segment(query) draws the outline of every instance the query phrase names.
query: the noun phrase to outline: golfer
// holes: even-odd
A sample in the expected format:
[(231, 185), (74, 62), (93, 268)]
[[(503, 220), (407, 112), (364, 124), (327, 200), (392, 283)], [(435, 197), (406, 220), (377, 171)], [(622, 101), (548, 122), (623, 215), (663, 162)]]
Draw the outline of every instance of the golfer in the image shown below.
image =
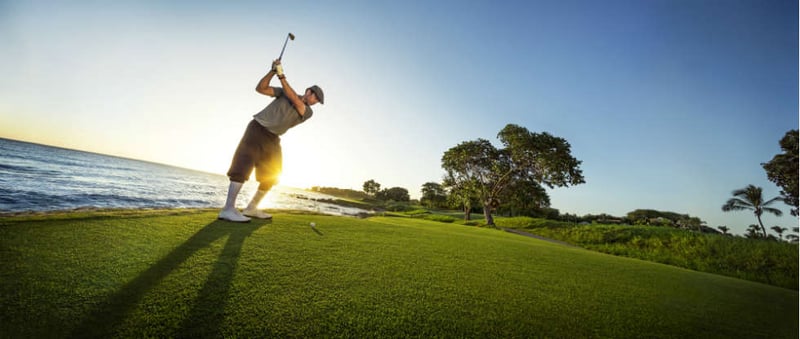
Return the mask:
[[(287, 130), (310, 119), (314, 113), (310, 107), (317, 103), (324, 103), (324, 95), (322, 89), (315, 85), (308, 88), (302, 96), (298, 96), (286, 80), (280, 60), (275, 60), (270, 71), (260, 80), (256, 88), (257, 93), (276, 98), (253, 118), (247, 127), (241, 140), (234, 154), (228, 174), (230, 181), (226, 204), (219, 214), (219, 219), (237, 222), (249, 222), (251, 217), (263, 219), (272, 219), (271, 215), (257, 209), (258, 205), (268, 192), (277, 182), (282, 169), (282, 158), (280, 138)], [(237, 197), (244, 183), (250, 176), (255, 168), (256, 179), (259, 183), (258, 190), (241, 214), (235, 207)], [(282, 87), (269, 87), (270, 82), (276, 74)]]

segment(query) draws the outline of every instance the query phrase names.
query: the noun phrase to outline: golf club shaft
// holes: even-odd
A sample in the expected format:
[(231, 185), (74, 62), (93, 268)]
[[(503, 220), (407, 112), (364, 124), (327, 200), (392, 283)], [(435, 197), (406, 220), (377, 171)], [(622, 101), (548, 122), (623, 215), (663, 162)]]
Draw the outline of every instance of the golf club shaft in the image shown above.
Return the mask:
[(285, 40), (284, 44), (279, 57), (278, 60), (281, 60), (285, 50), (287, 44), (289, 39), (289, 38), (288, 34)]

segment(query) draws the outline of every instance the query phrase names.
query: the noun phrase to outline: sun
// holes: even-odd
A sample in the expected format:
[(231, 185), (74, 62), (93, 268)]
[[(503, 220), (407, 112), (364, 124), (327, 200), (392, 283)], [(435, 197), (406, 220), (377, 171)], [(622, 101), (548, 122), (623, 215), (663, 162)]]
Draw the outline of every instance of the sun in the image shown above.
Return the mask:
[(291, 145), (284, 145), (282, 152), (283, 154), (283, 169), (280, 176), (279, 185), (300, 188), (309, 188), (319, 184), (319, 180), (320, 172), (324, 170), (317, 160), (312, 157), (305, 154), (297, 146)]

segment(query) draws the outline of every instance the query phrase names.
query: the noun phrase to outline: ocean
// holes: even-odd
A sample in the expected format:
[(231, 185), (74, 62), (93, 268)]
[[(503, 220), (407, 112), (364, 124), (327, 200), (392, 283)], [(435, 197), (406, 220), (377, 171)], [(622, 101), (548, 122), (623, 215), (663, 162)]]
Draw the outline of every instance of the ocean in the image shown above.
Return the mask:
[[(51, 211), (102, 208), (220, 208), (224, 205), (229, 181), (226, 176), (137, 160), (36, 144), (0, 138), (0, 213), (37, 211)], [(261, 204), (259, 208), (301, 210), (336, 215), (356, 215), (367, 211), (339, 206), (319, 201), (336, 198), (323, 194), (279, 185), (273, 188)], [(257, 182), (247, 181), (238, 198), (237, 207), (244, 208), (257, 188)]]

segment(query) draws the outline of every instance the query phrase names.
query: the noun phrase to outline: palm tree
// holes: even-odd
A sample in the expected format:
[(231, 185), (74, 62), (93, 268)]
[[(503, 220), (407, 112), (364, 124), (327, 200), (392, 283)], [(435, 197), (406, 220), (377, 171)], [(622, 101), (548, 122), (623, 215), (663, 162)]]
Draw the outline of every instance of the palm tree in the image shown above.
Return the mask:
[[(794, 243), (798, 243), (798, 240), (800, 240), (798, 236), (798, 234), (790, 234), (788, 235), (787, 236), (787, 241)], [(795, 227), (791, 230), (795, 233), (800, 233), (800, 228), (796, 227)]]
[(759, 226), (754, 224), (750, 224), (747, 230), (744, 237), (752, 239), (757, 239), (762, 238), (762, 236), (759, 231)]
[(730, 199), (722, 206), (722, 210), (726, 212), (730, 211), (747, 210), (751, 210), (757, 218), (760, 227), (763, 233), (763, 237), (766, 238), (767, 236), (766, 230), (761, 219), (761, 215), (765, 212), (769, 212), (777, 216), (782, 216), (782, 211), (768, 206), (771, 204), (777, 202), (783, 202), (783, 197), (776, 197), (769, 200), (765, 201), (762, 194), (762, 188), (752, 185), (748, 185), (747, 187), (733, 191), (732, 193), (734, 197)]
[(727, 233), (730, 229), (726, 226), (718, 226), (717, 228), (723, 232), (723, 235), (727, 235), (729, 233)]
[(779, 233), (779, 239), (782, 240), (782, 235), (784, 231), (788, 230), (789, 229), (778, 226), (773, 226), (771, 229), (777, 233), (778, 235)]

